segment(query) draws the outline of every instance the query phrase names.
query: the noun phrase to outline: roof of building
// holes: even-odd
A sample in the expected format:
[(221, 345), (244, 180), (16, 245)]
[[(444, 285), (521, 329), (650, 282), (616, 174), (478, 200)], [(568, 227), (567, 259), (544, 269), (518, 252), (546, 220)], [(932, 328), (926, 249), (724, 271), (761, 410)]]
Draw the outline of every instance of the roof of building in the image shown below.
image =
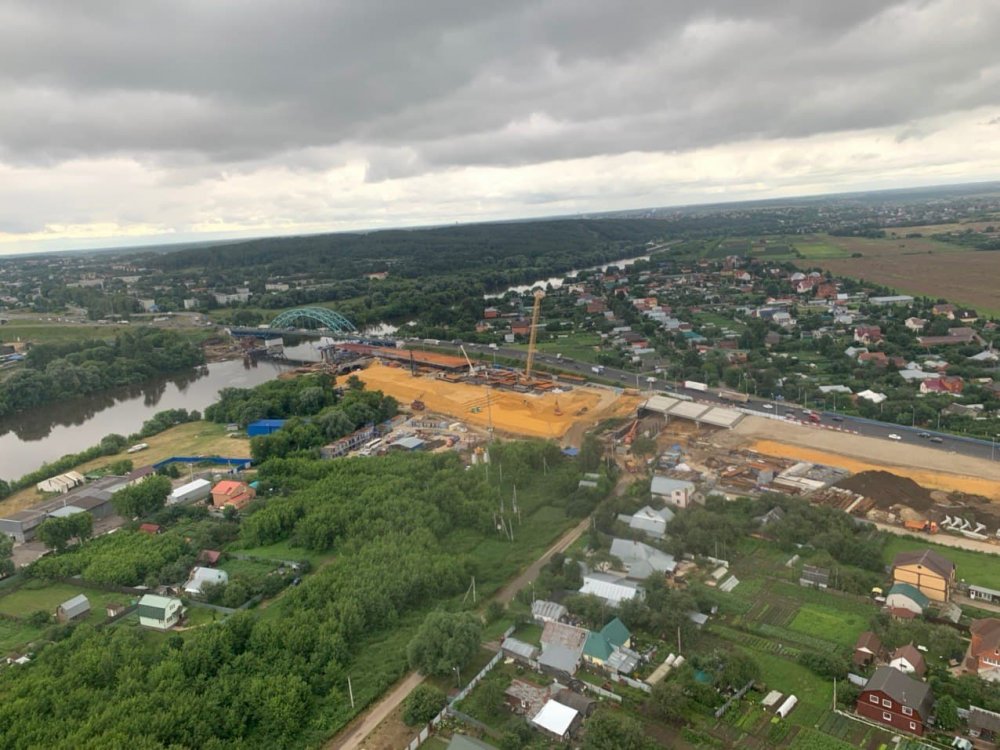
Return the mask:
[(913, 585), (906, 583), (896, 583), (891, 587), (887, 593), (887, 598), (896, 595), (901, 595), (910, 599), (922, 609), (926, 609), (930, 602), (929, 598)]
[(611, 670), (625, 674), (628, 674), (635, 670), (639, 663), (641, 657), (637, 653), (629, 649), (622, 648), (615, 650), (605, 662), (605, 667)]
[(65, 505), (49, 512), (49, 517), (60, 518), (64, 518), (81, 513), (85, 512), (85, 510), (74, 505)]
[(567, 688), (559, 692), (556, 697), (560, 703), (571, 708), (575, 709), (582, 714), (588, 714), (591, 709), (595, 706), (597, 701), (582, 694)]
[(618, 647), (622, 646), (630, 640), (631, 634), (629, 630), (619, 618), (615, 617), (604, 626), (600, 632), (612, 645)]
[(642, 589), (635, 584), (625, 579), (599, 573), (591, 573), (584, 576), (580, 594), (593, 594), (615, 605), (625, 600), (643, 596)]
[(234, 480), (223, 480), (215, 484), (211, 491), (214, 493), (222, 493), (227, 494), (235, 492), (245, 491), (246, 486), (243, 482)]
[(588, 635), (583, 652), (588, 657), (604, 662), (608, 660), (613, 652), (613, 647), (601, 633), (590, 631)]
[(926, 671), (926, 665), (923, 657), (919, 650), (914, 647), (912, 643), (900, 647), (894, 650), (891, 655), (890, 661), (895, 661), (898, 659), (903, 659), (913, 668), (914, 672), (922, 676)]
[(175, 598), (151, 594), (145, 594), (138, 602), (139, 606), (160, 608), (164, 609), (173, 602), (181, 601)]
[(864, 691), (879, 691), (887, 695), (900, 704), (918, 710), (922, 719), (926, 721), (929, 717), (931, 708), (933, 704), (933, 696), (929, 685), (914, 679), (893, 667), (882, 666), (877, 668), (875, 672), (865, 686)]
[(970, 705), (969, 709), (968, 722), (969, 727), (974, 729), (987, 730), (995, 734), (1000, 733), (1000, 713), (991, 711), (978, 707)]
[(171, 497), (178, 497), (190, 491), (212, 486), (208, 480), (202, 479), (196, 479), (174, 489), (171, 493)]
[(550, 645), (543, 645), (543, 651), (537, 660), (540, 666), (546, 667), (572, 675), (579, 665), (581, 649), (574, 649), (555, 643)]
[(540, 637), (540, 641), (544, 649), (552, 645), (561, 645), (579, 652), (583, 647), (588, 633), (585, 629), (555, 621), (546, 623)]
[(970, 627), (972, 638), (970, 646), (970, 653), (976, 656), (981, 653), (1000, 649), (1000, 619), (991, 617), (974, 620)]
[(550, 699), (543, 707), (531, 720), (533, 724), (560, 737), (567, 733), (580, 713), (575, 709), (560, 703), (554, 699)]
[(201, 593), (203, 587), (206, 583), (213, 584), (228, 583), (228, 575), (225, 571), (217, 569), (198, 566), (193, 569), (184, 589), (187, 593)]
[(880, 651), (882, 646), (881, 641), (877, 635), (871, 631), (864, 631), (859, 635), (854, 647), (857, 650), (863, 650), (874, 655)]
[(248, 427), (271, 427), (280, 428), (288, 421), (284, 419), (260, 419), (248, 424)]
[(532, 612), (533, 616), (548, 620), (557, 621), (568, 614), (567, 608), (563, 605), (553, 602), (545, 600), (537, 600), (532, 603)]
[(695, 485), (691, 482), (658, 475), (653, 477), (651, 485), (651, 493), (655, 495), (668, 495), (675, 491), (683, 490), (690, 492), (695, 489)]
[(674, 518), (674, 511), (667, 507), (657, 510), (648, 505), (629, 516), (625, 516), (620, 519), (626, 522), (633, 529), (639, 530), (658, 538), (663, 536), (665, 525)]
[(502, 645), (503, 650), (527, 660), (532, 660), (536, 658), (538, 653), (538, 648), (533, 645), (512, 637), (509, 637), (503, 640)]
[(409, 450), (414, 450), (419, 448), (425, 444), (425, 441), (415, 436), (408, 436), (400, 439), (391, 444)]
[(955, 570), (955, 564), (935, 551), (928, 549), (913, 551), (899, 552), (893, 560), (893, 568), (901, 566), (916, 564), (925, 567), (946, 579), (951, 577)]
[(85, 594), (80, 594), (66, 601), (59, 605), (59, 609), (69, 618), (73, 618), (90, 611), (91, 607), (88, 599)]
[(666, 573), (673, 573), (678, 565), (674, 557), (651, 546), (640, 542), (616, 538), (612, 542), (610, 549), (610, 554), (621, 561), (628, 571), (631, 578), (642, 579), (648, 578), (653, 572)]

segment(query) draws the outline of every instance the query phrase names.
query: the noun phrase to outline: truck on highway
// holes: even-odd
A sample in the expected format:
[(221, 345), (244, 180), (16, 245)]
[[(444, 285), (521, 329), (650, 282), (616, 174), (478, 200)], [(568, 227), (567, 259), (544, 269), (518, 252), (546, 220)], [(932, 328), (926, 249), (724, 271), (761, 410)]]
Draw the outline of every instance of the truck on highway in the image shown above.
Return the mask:
[(721, 390), (718, 393), (718, 397), (721, 399), (738, 403), (746, 403), (750, 400), (748, 395), (737, 391)]
[(685, 380), (683, 385), (686, 389), (699, 391), (703, 392), (707, 392), (708, 388), (707, 384), (701, 382), (695, 381)]
[(596, 365), (591, 367), (592, 372), (596, 374), (601, 374), (604, 370), (604, 366), (602, 365)]
[(904, 527), (909, 530), (917, 531), (932, 534), (938, 533), (938, 526), (936, 522), (927, 520), (908, 520), (904, 522)]

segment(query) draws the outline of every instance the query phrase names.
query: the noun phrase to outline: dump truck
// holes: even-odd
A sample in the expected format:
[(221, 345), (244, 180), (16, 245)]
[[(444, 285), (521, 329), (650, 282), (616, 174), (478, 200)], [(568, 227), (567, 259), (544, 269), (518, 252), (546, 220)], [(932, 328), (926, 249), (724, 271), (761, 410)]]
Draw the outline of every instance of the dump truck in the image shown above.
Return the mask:
[(927, 520), (908, 520), (904, 522), (904, 527), (909, 530), (917, 531), (932, 534), (938, 533), (938, 526), (936, 522)]

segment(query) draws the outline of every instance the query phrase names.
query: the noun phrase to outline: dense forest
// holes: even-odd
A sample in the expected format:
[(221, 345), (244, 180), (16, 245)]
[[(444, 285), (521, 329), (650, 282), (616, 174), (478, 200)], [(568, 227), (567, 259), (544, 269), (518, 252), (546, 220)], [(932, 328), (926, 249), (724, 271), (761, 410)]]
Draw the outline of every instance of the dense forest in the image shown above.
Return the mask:
[[(485, 466), (467, 472), (457, 456), (397, 454), (382, 458), (327, 461), (284, 459), (265, 463), (261, 471), (277, 496), (242, 524), (240, 545), (282, 540), (337, 554), (266, 611), (234, 614), (225, 621), (166, 638), (127, 627), (56, 627), (48, 634), (53, 642), (38, 646), (32, 664), (0, 673), (0, 733), (5, 747), (280, 748), (316, 744), (353, 714), (347, 695), (347, 675), (353, 675), (355, 695), (363, 702), (374, 698), (406, 669), (405, 640), (387, 653), (373, 642), (400, 628), (409, 634), (421, 612), (451, 600), (457, 605), (473, 574), (487, 585), (496, 585), (523, 564), (518, 555), (535, 554), (527, 544), (498, 540), (491, 518), (500, 498), (494, 470), (492, 482)], [(118, 534), (101, 543), (89, 542), (79, 551), (44, 559), (34, 572), (58, 575), (78, 571), (95, 580), (133, 581), (158, 569), (165, 571), (191, 551), (180, 539)], [(538, 497), (556, 498), (556, 486), (572, 491), (579, 472), (553, 445), (519, 443), (495, 447), (495, 459), (517, 483), (527, 523)], [(553, 524), (540, 524), (531, 533), (551, 535)]]
[(191, 368), (204, 362), (204, 355), (199, 347), (176, 332), (146, 327), (120, 333), (111, 341), (89, 340), (58, 344), (42, 344), (30, 348), (23, 366), (0, 384), (0, 417), (50, 402), (143, 381), (158, 375)]

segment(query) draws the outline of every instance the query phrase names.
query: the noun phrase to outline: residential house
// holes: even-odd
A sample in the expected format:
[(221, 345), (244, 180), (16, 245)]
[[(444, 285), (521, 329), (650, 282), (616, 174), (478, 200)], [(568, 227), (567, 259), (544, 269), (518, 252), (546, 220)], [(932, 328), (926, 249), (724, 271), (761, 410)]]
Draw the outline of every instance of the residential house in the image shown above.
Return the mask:
[(598, 632), (589, 632), (583, 651), (583, 659), (593, 665), (605, 668), (612, 672), (627, 674), (633, 672), (640, 662), (640, 655), (631, 650), (631, 636), (626, 626), (616, 617), (608, 623)]
[(946, 336), (917, 336), (918, 343), (926, 347), (964, 345), (976, 342), (983, 343), (982, 339), (973, 328), (965, 327), (949, 328)]
[(532, 725), (546, 734), (560, 741), (565, 741), (574, 733), (581, 723), (581, 716), (577, 710), (560, 703), (555, 699), (550, 699), (543, 707), (530, 721)]
[(242, 481), (224, 480), (219, 482), (211, 489), (211, 496), (214, 507), (221, 509), (227, 506), (232, 506), (237, 510), (241, 510), (254, 499), (256, 494), (254, 489)]
[(62, 623), (66, 623), (83, 617), (90, 613), (91, 607), (90, 603), (86, 595), (80, 594), (64, 602), (57, 607), (56, 612), (57, 619)]
[(549, 622), (560, 622), (568, 613), (567, 608), (563, 605), (554, 602), (543, 600), (537, 600), (532, 602), (532, 615), (534, 620), (543, 625)]
[(673, 574), (677, 567), (677, 563), (673, 556), (641, 542), (615, 538), (612, 542), (610, 549), (610, 554), (621, 562), (627, 572), (627, 577), (636, 580), (645, 580), (656, 573), (662, 575)]
[(856, 704), (857, 713), (872, 721), (890, 726), (897, 730), (921, 736), (924, 734), (924, 725), (930, 718), (934, 702), (933, 696), (930, 686), (923, 682), (917, 681), (889, 665), (878, 668), (863, 688)]
[(968, 324), (974, 323), (978, 321), (978, 315), (974, 310), (968, 309), (963, 309), (955, 312), (955, 318), (959, 320), (960, 322)]
[(883, 340), (883, 335), (880, 326), (855, 326), (853, 340), (858, 343), (868, 346), (876, 345)]
[(852, 661), (856, 666), (863, 667), (868, 665), (878, 658), (882, 648), (882, 643), (876, 634), (871, 631), (866, 631), (860, 634), (855, 644)]
[(989, 743), (995, 746), (997, 740), (1000, 736), (1000, 713), (970, 705), (967, 721), (970, 736), (985, 743)]
[(890, 361), (884, 352), (879, 351), (877, 352), (863, 352), (858, 357), (858, 362), (862, 364), (872, 364), (878, 367), (883, 368), (887, 367)]
[(524, 319), (520, 319), (511, 322), (510, 327), (511, 333), (516, 336), (525, 336), (529, 335), (531, 327), (530, 321)]
[(190, 576), (184, 587), (184, 591), (189, 594), (196, 595), (201, 595), (204, 585), (208, 584), (217, 585), (228, 583), (228, 575), (226, 571), (200, 566), (192, 569)]
[(894, 650), (890, 656), (889, 666), (907, 674), (913, 674), (918, 677), (923, 677), (926, 672), (926, 665), (923, 656), (919, 650), (912, 643), (900, 647)]
[(181, 600), (177, 598), (146, 594), (138, 602), (139, 625), (161, 631), (169, 630), (179, 622), (183, 614), (184, 610)]
[(877, 405), (883, 402), (888, 398), (886, 394), (878, 392), (875, 392), (869, 389), (866, 389), (856, 394), (858, 398), (867, 400)]
[(896, 555), (892, 565), (893, 579), (894, 583), (908, 583), (914, 585), (931, 600), (939, 602), (948, 601), (955, 583), (955, 565), (945, 557), (929, 549), (918, 551), (902, 552)]
[(592, 594), (612, 605), (617, 607), (622, 601), (630, 600), (635, 598), (644, 599), (644, 591), (636, 584), (621, 577), (596, 572), (587, 574), (583, 578), (583, 585), (580, 590), (580, 594)]
[(142, 523), (138, 528), (138, 532), (152, 535), (156, 535), (162, 533), (162, 528), (160, 525), (153, 523)]
[(221, 552), (217, 550), (202, 549), (198, 555), (197, 562), (208, 567), (215, 567), (221, 559)]
[(982, 679), (993, 682), (1000, 681), (1000, 618), (984, 618), (973, 621), (970, 629), (971, 635), (970, 643), (963, 664), (964, 672), (978, 675)]
[(932, 314), (946, 317), (950, 320), (954, 320), (957, 309), (955, 305), (948, 303), (940, 303), (934, 305), (932, 308)]
[(964, 381), (962, 377), (958, 376), (942, 376), (923, 380), (920, 385), (920, 393), (924, 394), (933, 393), (952, 395), (960, 395), (964, 389)]
[(526, 664), (533, 665), (537, 662), (537, 658), (539, 653), (539, 649), (533, 645), (512, 637), (507, 637), (502, 641), (501, 648), (501, 652), (504, 656)]
[(655, 539), (662, 539), (666, 532), (666, 526), (674, 517), (674, 511), (667, 507), (656, 510), (647, 505), (631, 515), (620, 514), (617, 520), (627, 523), (629, 527)]
[(538, 713), (544, 705), (552, 696), (552, 685), (543, 687), (515, 678), (504, 692), (504, 701), (508, 708), (515, 713), (531, 717)]
[(922, 332), (928, 321), (926, 319), (915, 317), (908, 317), (904, 323), (904, 326), (909, 330), (915, 332)]
[(588, 634), (587, 630), (566, 624), (554, 622), (547, 622), (544, 627), (540, 640), (542, 652), (538, 659), (539, 666), (542, 671), (560, 678), (568, 678), (575, 674), (582, 657), (582, 653)]
[(696, 486), (690, 481), (675, 479), (657, 474), (653, 479), (651, 485), (651, 495), (675, 507), (683, 509), (688, 507), (692, 504)]
[(886, 607), (894, 616), (904, 619), (909, 619), (923, 614), (926, 610), (930, 603), (930, 599), (912, 584), (904, 583), (897, 583), (890, 588), (886, 597)]
[(500, 314), (498, 309), (494, 307), (488, 307), (484, 309), (483, 318), (487, 320), (499, 318)]

